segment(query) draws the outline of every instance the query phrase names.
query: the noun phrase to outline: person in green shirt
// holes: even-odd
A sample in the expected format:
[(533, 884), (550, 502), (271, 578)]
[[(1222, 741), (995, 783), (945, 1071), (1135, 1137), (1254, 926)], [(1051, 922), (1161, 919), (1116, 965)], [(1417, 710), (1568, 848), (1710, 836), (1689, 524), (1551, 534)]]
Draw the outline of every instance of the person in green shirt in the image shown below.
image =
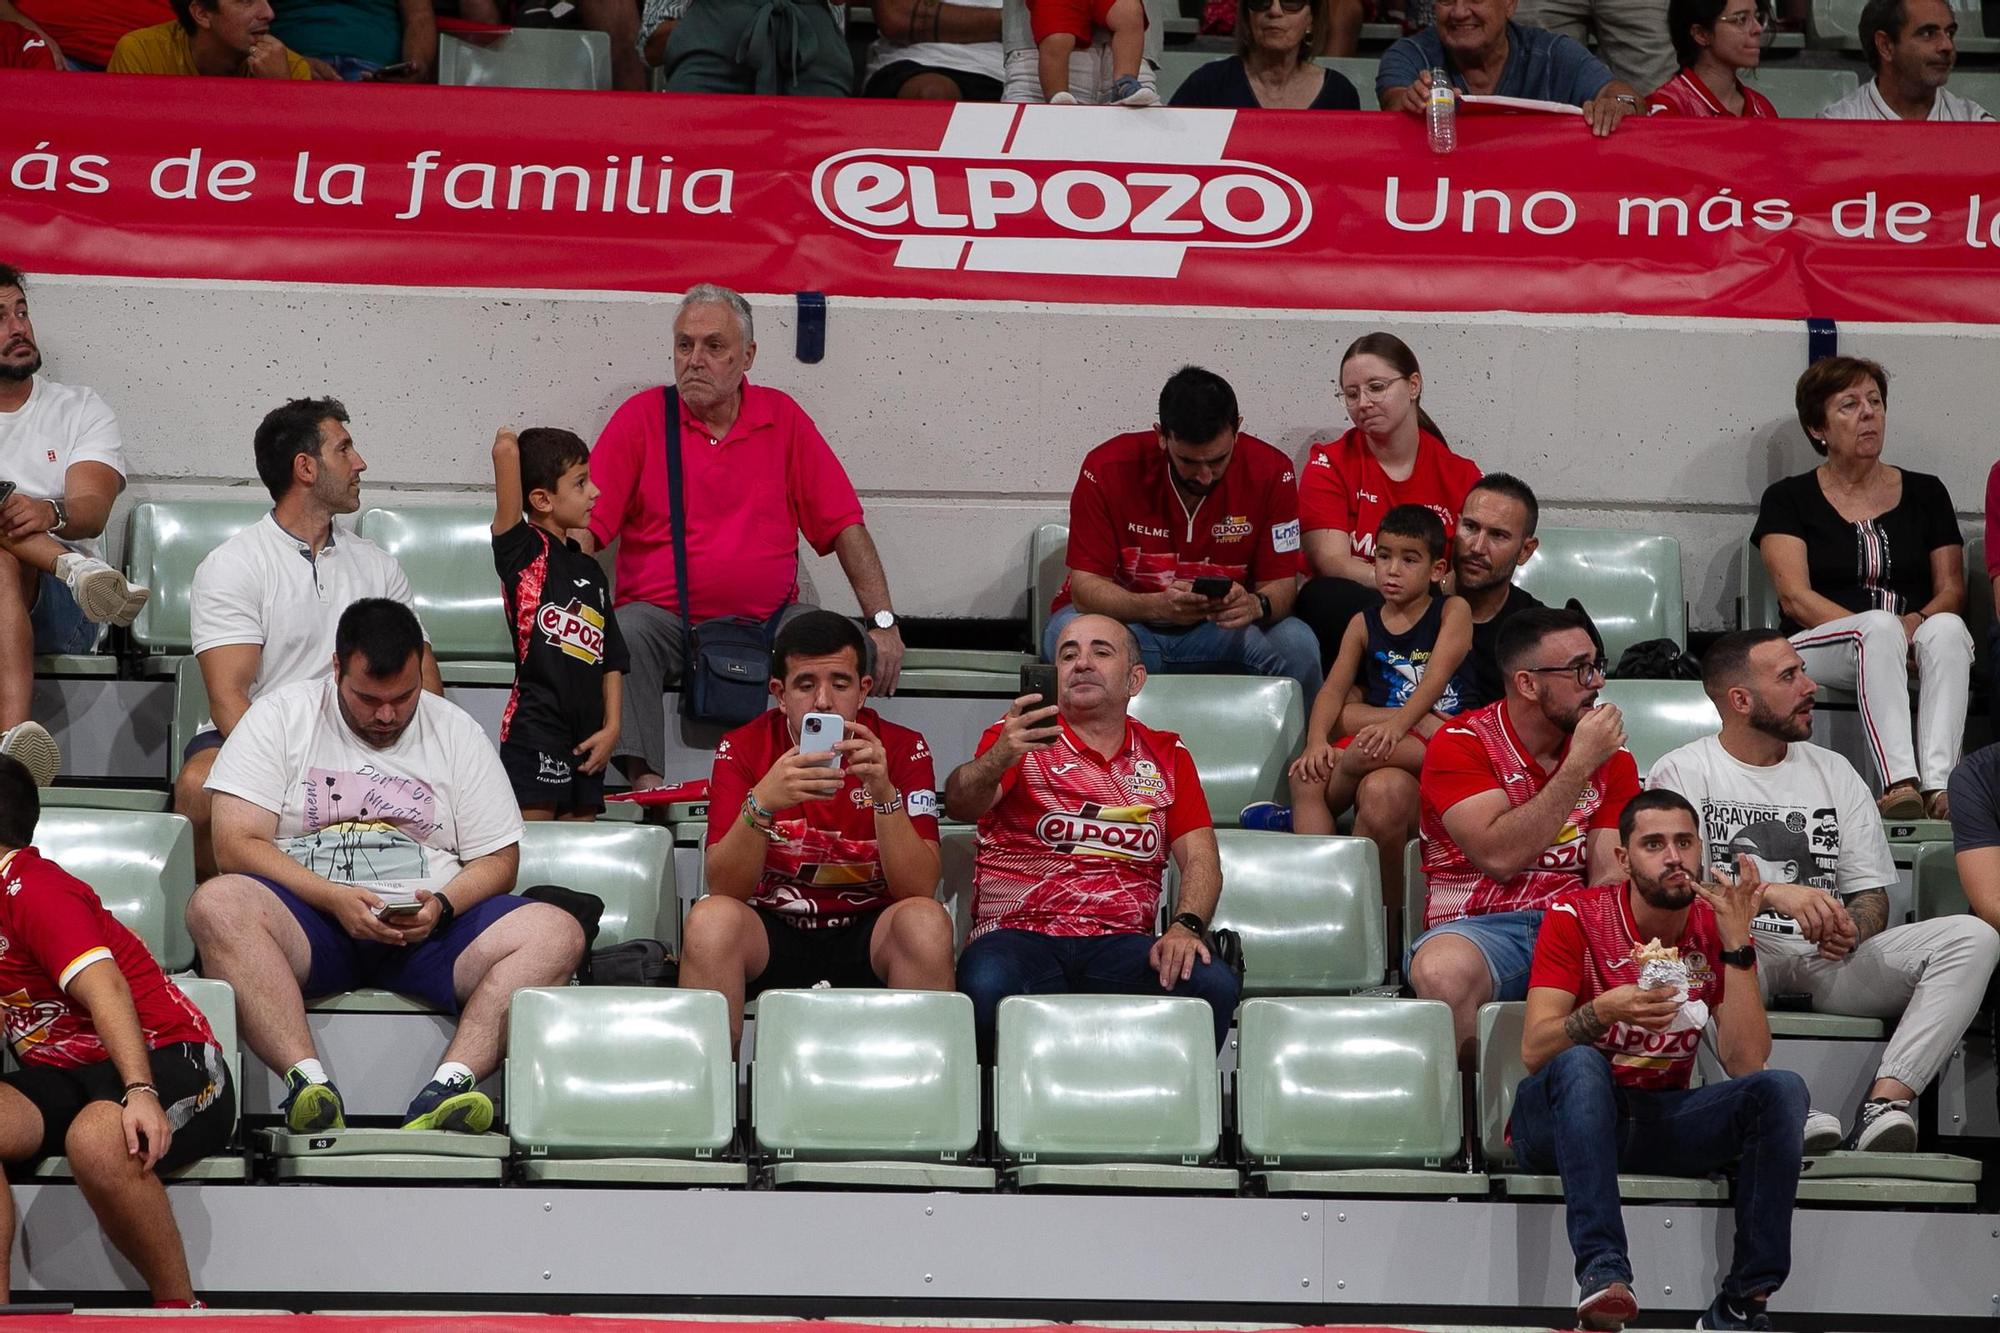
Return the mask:
[(315, 75), (353, 81), (372, 79), (427, 83), (435, 77), (439, 39), (432, 0), (272, 0), (276, 15), (271, 29), (281, 41), (313, 62)]

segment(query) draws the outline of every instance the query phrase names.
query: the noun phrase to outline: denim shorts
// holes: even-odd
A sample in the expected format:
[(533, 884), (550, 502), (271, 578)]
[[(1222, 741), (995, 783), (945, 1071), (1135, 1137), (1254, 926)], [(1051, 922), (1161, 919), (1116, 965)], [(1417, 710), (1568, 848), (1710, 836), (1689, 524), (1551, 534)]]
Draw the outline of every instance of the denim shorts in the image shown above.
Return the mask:
[(1425, 931), (1406, 951), (1403, 967), (1407, 977), (1415, 954), (1428, 939), (1448, 933), (1466, 938), (1480, 950), (1490, 971), (1493, 1001), (1524, 1001), (1534, 949), (1544, 915), (1542, 910), (1523, 910), (1464, 917)]
[(102, 625), (87, 620), (66, 583), (45, 571), (41, 576), (30, 618), (35, 653), (39, 655), (86, 654), (95, 651), (102, 633)]

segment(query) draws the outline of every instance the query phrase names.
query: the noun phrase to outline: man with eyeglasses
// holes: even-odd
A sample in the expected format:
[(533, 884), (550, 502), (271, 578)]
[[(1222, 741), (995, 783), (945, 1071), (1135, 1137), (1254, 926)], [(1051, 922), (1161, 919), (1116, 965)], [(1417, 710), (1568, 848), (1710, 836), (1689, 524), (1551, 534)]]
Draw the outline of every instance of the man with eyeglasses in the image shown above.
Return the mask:
[(1477, 1010), (1486, 1002), (1524, 1000), (1534, 946), (1546, 906), (1560, 894), (1619, 878), (1617, 820), (1640, 786), (1618, 708), (1596, 703), (1606, 666), (1580, 611), (1536, 606), (1511, 616), (1501, 630), (1496, 652), (1506, 681), (1501, 701), (1461, 715), (1432, 738), (1420, 782), (1420, 825), (1428, 887), (1425, 928), (1405, 957), (1405, 975), (1418, 997), (1442, 1000), (1452, 1008), (1462, 1065), (1471, 1063)]
[[(1397, 41), (1384, 54), (1377, 71), (1377, 93), (1382, 108), (1422, 116), (1428, 106), (1432, 69), (1445, 68), (1460, 94), (1493, 95), (1561, 103), (1579, 107), (1592, 134), (1607, 137), (1626, 115), (1641, 111), (1638, 93), (1573, 37), (1513, 21), (1517, 0), (1437, 0), (1434, 25)], [(1663, 31), (1657, 36), (1664, 66), (1667, 43)], [(1649, 22), (1661, 26), (1656, 7)], [(1671, 71), (1661, 67), (1657, 82)]]

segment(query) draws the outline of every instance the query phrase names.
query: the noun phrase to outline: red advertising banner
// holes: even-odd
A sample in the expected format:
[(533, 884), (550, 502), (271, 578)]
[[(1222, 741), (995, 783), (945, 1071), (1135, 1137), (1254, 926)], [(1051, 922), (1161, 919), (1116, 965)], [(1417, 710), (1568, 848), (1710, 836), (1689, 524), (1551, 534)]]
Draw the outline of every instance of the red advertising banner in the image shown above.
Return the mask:
[(1592, 139), (1579, 117), (1482, 115), (1462, 120), (1456, 154), (1432, 155), (1417, 121), (1384, 113), (1338, 114), (713, 98), (10, 73), (0, 145), (0, 256), (30, 271), (400, 285), (667, 291), (710, 280), (755, 292), (1181, 306), (1582, 313), (2000, 323), (2000, 126), (1629, 120), (1608, 140)]

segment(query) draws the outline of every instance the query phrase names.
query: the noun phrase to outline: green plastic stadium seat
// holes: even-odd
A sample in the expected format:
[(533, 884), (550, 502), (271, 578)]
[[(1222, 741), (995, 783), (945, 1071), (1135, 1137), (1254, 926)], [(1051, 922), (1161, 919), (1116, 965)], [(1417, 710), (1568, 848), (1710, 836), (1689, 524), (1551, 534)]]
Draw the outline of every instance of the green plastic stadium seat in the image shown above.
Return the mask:
[(1317, 63), (1345, 76), (1354, 86), (1359, 96), (1360, 107), (1364, 110), (1377, 109), (1376, 85), (1379, 61), (1372, 57), (1344, 57), (1320, 56)]
[(748, 1180), (744, 1164), (719, 1159), (734, 1140), (736, 1093), (726, 1005), (720, 992), (614, 987), (527, 988), (513, 994), (510, 1009), (506, 1089), (510, 1133), (528, 1183), (687, 1185), (741, 1185)]
[[(1479, 1009), (1477, 1024), (1478, 1062), (1476, 1080), (1476, 1100), (1480, 1117), (1480, 1139), (1490, 1172), (1509, 1196), (1562, 1197), (1562, 1184), (1559, 1175), (1532, 1175), (1520, 1170), (1505, 1131), (1518, 1085), (1527, 1074), (1520, 1053), (1525, 1007), (1521, 1002), (1489, 1003)], [(1621, 1197), (1628, 1201), (1673, 1200), (1725, 1200), (1728, 1196), (1728, 1183), (1718, 1177), (1700, 1179), (1648, 1174), (1621, 1174), (1618, 1179)], [(1700, 1071), (1698, 1064), (1692, 1075), (1699, 1083)]]
[(1193, 757), (1215, 823), (1226, 826), (1237, 824), (1242, 807), (1261, 800), (1289, 801), (1285, 769), (1302, 747), (1306, 710), (1298, 684), (1286, 677), (1151, 675), (1130, 705), (1131, 716), (1152, 727), (1179, 733)]
[(1822, 108), (1854, 91), (1859, 85), (1859, 77), (1853, 69), (1795, 68), (1775, 65), (1752, 70), (1746, 82), (1770, 99), (1781, 117), (1807, 119), (1816, 117)]
[(37, 677), (117, 677), (119, 668), (118, 658), (107, 655), (91, 653), (87, 654), (65, 654), (37, 655), (32, 660), (33, 674)]
[[(962, 697), (975, 696), (1010, 699), (1017, 695), (1019, 682), (1018, 667), (1008, 672), (947, 666), (910, 666), (906, 663), (897, 683), (897, 695)], [(1004, 705), (995, 711), (1004, 712)]]
[[(491, 506), (444, 505), (370, 510), (361, 517), (360, 533), (397, 559), (409, 577), (417, 611), (441, 668), (451, 667), (446, 678), (459, 683), (512, 684), (513, 655), (491, 543)], [(465, 678), (461, 665), (484, 662), (475, 679)]]
[(1235, 1192), (1238, 1181), (1234, 1170), (1203, 1165), (1216, 1154), (1220, 1131), (1220, 1093), (1211, 1014), (1205, 1001), (1189, 998), (1069, 994), (1009, 997), (1000, 1003), (993, 1094), (995, 1139), (1017, 1185), (1024, 1188), (1150, 1189), (1177, 1192)]
[(1971, 909), (1960, 879), (1952, 843), (1948, 841), (1925, 842), (1919, 847), (1914, 861), (1912, 890), (1915, 921), (1926, 921), (1968, 913)]
[[(1968, 70), (1958, 67), (1951, 74), (1948, 86), (1951, 91), (1978, 104), (1990, 113), (2000, 106), (2000, 70)], [(1968, 589), (1968, 601), (1977, 606), (1972, 600), (1978, 596), (1977, 590)], [(1968, 557), (1972, 553), (1968, 546)], [(1985, 605), (1991, 606), (1990, 599)]]
[(84, 786), (52, 786), (39, 792), (42, 809), (71, 808), (156, 813), (166, 813), (171, 803), (169, 793), (160, 789)]
[(199, 730), (211, 722), (209, 701), (198, 658), (191, 655), (177, 660), (173, 667), (174, 710), (167, 757), (168, 777), (171, 781), (179, 772), (186, 745)]
[(352, 1127), (315, 1135), (294, 1134), (281, 1129), (265, 1129), (258, 1134), (259, 1147), (271, 1157), (276, 1180), (319, 1183), (354, 1181), (381, 1183), (500, 1183), (511, 1144), (505, 1135)]
[(1600, 702), (1614, 704), (1621, 709), (1627, 734), (1626, 748), (1632, 752), (1642, 780), (1659, 758), (1682, 745), (1721, 731), (1719, 714), (1698, 681), (1662, 680), (1608, 680), (1600, 693)]
[(637, 938), (656, 938), (677, 948), (679, 914), (674, 879), (672, 835), (665, 827), (607, 822), (533, 821), (524, 826), (517, 888), (549, 883), (597, 895), (606, 903), (595, 947), (606, 948)]
[(963, 1164), (978, 1140), (980, 1075), (970, 999), (962, 993), (861, 989), (774, 990), (759, 996), (752, 1088), (752, 1123), (759, 1150), (773, 1158), (771, 1181), (777, 1185), (992, 1189), (994, 1169)]
[(1224, 829), (1218, 830), (1224, 889), (1212, 924), (1237, 931), (1242, 938), (1245, 967), (1243, 995), (1336, 994), (1381, 984), (1385, 974), (1382, 899), (1374, 844), (1362, 838), (1318, 837)]
[(132, 641), (142, 652), (155, 656), (180, 656), (192, 652), (189, 600), (194, 571), (211, 550), (266, 514), (272, 508), (261, 488), (245, 488), (242, 499), (151, 501), (134, 506), (128, 518), (125, 565), (131, 578), (152, 588), (152, 594), (131, 627)]
[(1196, 69), (1218, 58), (1218, 53), (1207, 51), (1169, 49), (1163, 52), (1157, 63), (1157, 91), (1162, 101), (1169, 101), (1180, 86)]
[(44, 809), (35, 834), (40, 852), (92, 887), (110, 912), (138, 935), (167, 971), (180, 971), (193, 965), (194, 949), (183, 918), (194, 889), (192, 825), (180, 815), (71, 807)]
[(1880, 1041), (1886, 1037), (1889, 1027), (1881, 1019), (1826, 1013), (1779, 1010), (1767, 1012), (1767, 1024), (1774, 1038), (1826, 1040), (1857, 1040)]
[(602, 32), (548, 29), (515, 29), (505, 34), (470, 39), (447, 33), (439, 37), (438, 83), (447, 86), (461, 86), (608, 90), (612, 87), (610, 38)]
[(1271, 1193), (1484, 1195), (1488, 1177), (1443, 1168), (1463, 1147), (1461, 1098), (1450, 1011), (1442, 1002), (1375, 998), (1257, 999), (1246, 1001), (1240, 1011), (1236, 1108), (1243, 1155)]
[[(1065, 524), (1050, 523), (1039, 526), (1031, 538), (1027, 593), (1031, 642), (1038, 654), (1049, 617), (1050, 603), (1067, 578), (1066, 562), (1068, 529)], [(1164, 101), (1168, 94), (1162, 90), (1161, 95)]]
[(1035, 660), (1025, 653), (993, 650), (921, 647), (913, 646), (906, 649), (902, 664), (902, 671), (949, 671), (1001, 676), (1009, 687), (1018, 686), (1020, 668)]
[(1604, 640), (1607, 658), (1614, 667), (1625, 649), (1639, 642), (1662, 638), (1686, 645), (1686, 606), (1683, 598), (1679, 543), (1673, 537), (1630, 531), (1574, 528), (1544, 528), (1539, 531), (1540, 548), (1519, 574), (1518, 583), (1545, 603), (1557, 606), (1574, 597), (1588, 611)]
[[(234, 991), (226, 981), (181, 975), (172, 980), (206, 1017), (227, 1063), (235, 1096), (236, 1117), (232, 1121), (230, 1140), (233, 1144), (240, 1117), (242, 1099), (240, 1058)], [(246, 1180), (248, 1173), (248, 1160), (240, 1154), (234, 1152), (202, 1158), (162, 1175), (163, 1180), (217, 1182)], [(55, 1155), (38, 1163), (31, 1174), (38, 1179), (71, 1179), (67, 1158)]]
[[(1403, 943), (1406, 950), (1423, 934), (1427, 900), (1427, 877), (1423, 869), (1421, 839), (1413, 838), (1407, 841), (1404, 848), (1404, 872)], [(1402, 959), (1392, 960), (1400, 967)]]

